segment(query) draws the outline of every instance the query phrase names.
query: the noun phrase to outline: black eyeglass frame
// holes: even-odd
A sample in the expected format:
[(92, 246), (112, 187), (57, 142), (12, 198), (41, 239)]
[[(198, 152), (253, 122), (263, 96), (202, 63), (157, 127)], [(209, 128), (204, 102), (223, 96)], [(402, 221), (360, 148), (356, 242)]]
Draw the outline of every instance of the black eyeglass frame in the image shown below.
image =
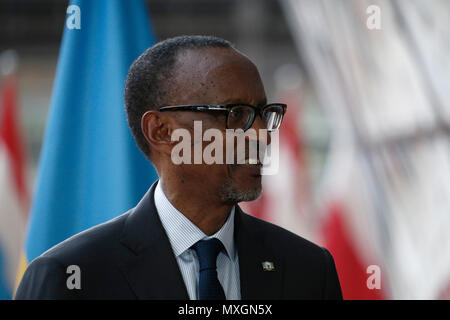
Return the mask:
[(282, 118), (277, 128), (272, 130), (276, 130), (280, 127), (285, 114), (286, 113), (287, 105), (282, 103), (271, 103), (264, 106), (260, 108), (249, 104), (241, 103), (235, 103), (233, 104), (203, 104), (185, 105), (163, 106), (158, 108), (158, 111), (183, 111), (181, 110), (202, 112), (209, 111), (218, 111), (227, 112), (227, 119), (226, 123), (228, 124), (228, 117), (230, 113), (232, 108), (238, 106), (245, 106), (250, 107), (253, 111), (253, 115), (251, 121), (248, 121), (247, 127), (242, 129), (244, 131), (248, 130), (252, 126), (258, 114), (263, 120), (264, 110), (274, 106), (278, 106), (282, 108)]

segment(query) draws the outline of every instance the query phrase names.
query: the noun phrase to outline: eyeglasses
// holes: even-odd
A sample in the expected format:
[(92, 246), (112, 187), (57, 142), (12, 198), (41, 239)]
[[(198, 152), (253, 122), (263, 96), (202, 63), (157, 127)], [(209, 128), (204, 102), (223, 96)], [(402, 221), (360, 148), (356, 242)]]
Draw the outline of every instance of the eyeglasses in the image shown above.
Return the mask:
[(260, 108), (247, 104), (210, 104), (188, 105), (166, 106), (160, 107), (158, 111), (198, 111), (202, 112), (215, 111), (227, 112), (227, 129), (235, 129), (233, 130), (241, 129), (244, 131), (248, 130), (253, 124), (257, 114), (259, 114), (265, 125), (268, 131), (273, 131), (279, 129), (283, 118), (286, 111), (287, 105), (279, 103), (272, 103)]

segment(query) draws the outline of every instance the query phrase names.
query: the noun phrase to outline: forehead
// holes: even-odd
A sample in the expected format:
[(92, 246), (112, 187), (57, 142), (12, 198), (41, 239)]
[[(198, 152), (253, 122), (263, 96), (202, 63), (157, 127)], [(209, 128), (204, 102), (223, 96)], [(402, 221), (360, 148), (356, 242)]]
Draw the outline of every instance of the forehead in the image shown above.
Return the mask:
[(217, 103), (242, 102), (258, 104), (265, 100), (265, 91), (258, 71), (255, 65), (246, 57), (232, 48), (203, 48), (184, 50), (177, 55), (174, 71), (176, 86), (178, 87), (177, 94), (178, 103)]

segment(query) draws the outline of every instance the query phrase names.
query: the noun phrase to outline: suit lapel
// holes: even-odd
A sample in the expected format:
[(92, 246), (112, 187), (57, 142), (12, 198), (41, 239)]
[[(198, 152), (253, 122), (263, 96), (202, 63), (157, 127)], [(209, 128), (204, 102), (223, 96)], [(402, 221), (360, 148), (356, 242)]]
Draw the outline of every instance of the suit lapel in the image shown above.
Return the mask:
[(187, 291), (178, 265), (169, 241), (158, 215), (154, 202), (154, 192), (156, 185), (156, 181), (139, 203), (128, 216), (120, 242), (132, 252), (122, 259), (120, 267), (126, 278), (131, 288), (139, 299), (181, 299), (185, 300), (189, 299)]
[[(253, 219), (246, 214), (237, 206), (235, 221), (235, 242), (237, 247), (239, 258), (240, 281), (241, 287), (241, 296), (242, 300), (272, 299), (282, 299), (283, 261), (272, 246), (267, 243), (270, 239), (257, 229), (254, 229), (258, 226), (251, 220)], [(275, 270), (269, 271), (265, 271), (262, 264), (267, 261), (273, 264)]]
[[(171, 299), (188, 300), (189, 298), (181, 273), (167, 236), (158, 215), (154, 202), (154, 192), (156, 185), (156, 181), (139, 203), (129, 214), (121, 237), (121, 243), (130, 250), (128, 255), (121, 257), (120, 267), (131, 288), (138, 299)], [(236, 206), (234, 238), (239, 257), (239, 263), (241, 294), (242, 300), (270, 299), (280, 299), (282, 294), (283, 264), (282, 259), (268, 242), (270, 240), (264, 233), (257, 229), (253, 219)], [(274, 264), (274, 271), (264, 271), (262, 263), (266, 261)]]

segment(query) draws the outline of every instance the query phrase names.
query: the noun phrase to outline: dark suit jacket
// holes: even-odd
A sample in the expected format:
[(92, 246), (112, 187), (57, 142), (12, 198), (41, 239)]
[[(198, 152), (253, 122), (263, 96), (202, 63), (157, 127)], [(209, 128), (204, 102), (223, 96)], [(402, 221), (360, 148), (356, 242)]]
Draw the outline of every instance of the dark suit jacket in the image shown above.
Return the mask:
[[(15, 299), (190, 299), (169, 241), (159, 218), (154, 202), (155, 183), (149, 190), (136, 207), (112, 220), (84, 231), (62, 242), (32, 261), (26, 271), (18, 288)], [(235, 217), (235, 241), (239, 257), (241, 299), (342, 299), (340, 286), (333, 259), (328, 251), (298, 236), (279, 227), (246, 214), (237, 206)], [(78, 265), (81, 272), (81, 288), (69, 290), (65, 282), (72, 275), (66, 271), (69, 265)], [(275, 267), (273, 271), (264, 271), (262, 265), (263, 261), (271, 261)]]

